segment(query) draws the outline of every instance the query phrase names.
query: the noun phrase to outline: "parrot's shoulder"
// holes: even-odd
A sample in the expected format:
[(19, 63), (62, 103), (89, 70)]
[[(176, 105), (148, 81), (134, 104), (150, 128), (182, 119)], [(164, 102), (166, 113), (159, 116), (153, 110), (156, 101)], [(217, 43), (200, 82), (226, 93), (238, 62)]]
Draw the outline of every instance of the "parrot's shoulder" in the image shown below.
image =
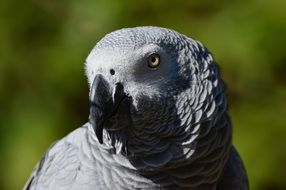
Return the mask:
[(232, 147), (229, 154), (229, 159), (226, 164), (221, 177), (217, 190), (226, 190), (230, 189), (235, 190), (248, 190), (249, 188), (249, 184), (247, 174), (243, 163), (238, 153), (234, 147)]
[(35, 189), (39, 186), (43, 189), (58, 189), (64, 187), (72, 189), (68, 187), (78, 187), (81, 185), (94, 186), (97, 180), (91, 180), (89, 175), (97, 175), (96, 169), (89, 166), (95, 165), (95, 161), (92, 157), (90, 147), (90, 143), (86, 141), (89, 132), (88, 127), (89, 126), (85, 125), (77, 129), (72, 132), (62, 139), (58, 141), (51, 145), (44, 155), (41, 160), (34, 169), (30, 178), (23, 189)]

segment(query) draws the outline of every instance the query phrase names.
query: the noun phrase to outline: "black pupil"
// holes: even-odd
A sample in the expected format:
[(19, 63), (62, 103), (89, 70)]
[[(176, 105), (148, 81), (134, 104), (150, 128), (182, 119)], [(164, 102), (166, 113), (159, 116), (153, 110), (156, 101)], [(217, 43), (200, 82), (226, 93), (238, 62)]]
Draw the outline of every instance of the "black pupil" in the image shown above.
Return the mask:
[(156, 57), (154, 56), (151, 57), (151, 62), (154, 62), (152, 63), (156, 62)]

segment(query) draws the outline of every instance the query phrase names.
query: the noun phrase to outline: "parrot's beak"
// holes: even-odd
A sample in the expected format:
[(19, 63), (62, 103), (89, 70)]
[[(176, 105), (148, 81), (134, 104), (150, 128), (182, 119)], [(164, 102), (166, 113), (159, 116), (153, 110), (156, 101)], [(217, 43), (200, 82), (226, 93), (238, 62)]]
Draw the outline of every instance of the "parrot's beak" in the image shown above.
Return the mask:
[[(121, 83), (117, 83), (114, 85), (110, 85), (101, 74), (95, 76), (92, 86), (90, 90), (90, 113), (89, 120), (95, 130), (95, 133), (98, 139), (101, 144), (103, 143), (103, 127), (107, 130), (112, 131), (118, 130), (127, 126), (130, 125), (130, 110), (131, 98), (125, 94), (123, 85)], [(116, 119), (117, 123), (111, 123)]]

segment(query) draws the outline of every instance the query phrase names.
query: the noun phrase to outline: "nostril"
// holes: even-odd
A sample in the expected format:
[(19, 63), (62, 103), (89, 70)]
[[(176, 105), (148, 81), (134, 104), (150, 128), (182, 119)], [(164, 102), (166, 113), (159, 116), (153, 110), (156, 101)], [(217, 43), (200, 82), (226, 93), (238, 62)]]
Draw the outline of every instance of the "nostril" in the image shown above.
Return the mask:
[(115, 73), (114, 69), (110, 69), (110, 74), (112, 75), (116, 74)]

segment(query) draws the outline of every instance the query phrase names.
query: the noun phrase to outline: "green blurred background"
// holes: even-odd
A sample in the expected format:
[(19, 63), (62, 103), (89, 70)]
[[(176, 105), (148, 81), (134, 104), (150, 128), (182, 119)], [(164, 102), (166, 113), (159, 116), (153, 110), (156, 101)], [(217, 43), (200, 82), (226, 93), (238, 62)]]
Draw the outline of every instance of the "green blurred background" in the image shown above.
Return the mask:
[(21, 189), (36, 163), (52, 142), (85, 123), (88, 117), (88, 88), (86, 78), (84, 74), (84, 60), (95, 43), (107, 33), (119, 28), (143, 25), (156, 25), (171, 28), (199, 40), (205, 44), (214, 55), (222, 70), (223, 77), (228, 86), (228, 96), (230, 104), (230, 111), (234, 126), (234, 142), (241, 154), (247, 168), (252, 189), (257, 190), (271, 190), (286, 189), (286, 118), (286, 12), (286, 0), (235, 0), (231, 1), (221, 0), (174, 1), (151, 0), (139, 1), (126, 0), (122, 1), (98, 0), (67, 1), (45, 0), (1, 0), (0, 5), (0, 145), (1, 150), (0, 163), (0, 189), (10, 190)]

